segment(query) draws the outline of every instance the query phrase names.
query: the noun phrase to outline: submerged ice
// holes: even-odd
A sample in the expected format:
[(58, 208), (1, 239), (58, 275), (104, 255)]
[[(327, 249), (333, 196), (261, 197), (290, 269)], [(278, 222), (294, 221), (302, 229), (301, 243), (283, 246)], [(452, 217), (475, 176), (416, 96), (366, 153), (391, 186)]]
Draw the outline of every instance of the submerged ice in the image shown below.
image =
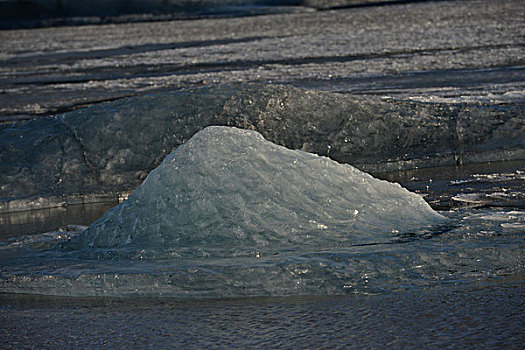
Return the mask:
[(294, 151), (267, 141), (258, 132), (226, 127), (208, 127), (195, 135), (187, 142), (165, 158), (161, 165), (156, 168), (127, 200), (108, 212), (85, 232), (74, 245), (101, 247), (133, 246), (160, 249), (179, 247), (223, 247), (227, 249), (238, 246), (246, 247), (283, 246), (335, 246), (383, 241), (402, 232), (409, 232), (440, 219), (440, 215), (433, 211), (423, 199), (395, 184), (379, 180), (349, 165), (343, 165), (324, 157), (300, 151)]

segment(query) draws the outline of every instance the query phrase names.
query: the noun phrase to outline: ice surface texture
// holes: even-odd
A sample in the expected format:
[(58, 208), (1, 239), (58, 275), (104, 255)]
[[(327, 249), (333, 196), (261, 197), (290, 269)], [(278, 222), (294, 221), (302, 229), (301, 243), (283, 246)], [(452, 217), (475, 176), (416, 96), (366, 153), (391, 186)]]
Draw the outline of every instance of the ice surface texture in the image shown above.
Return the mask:
[(161, 165), (152, 171), (138, 189), (124, 202), (112, 209), (85, 232), (83, 239), (85, 246), (108, 247), (131, 245), (140, 247), (207, 246), (229, 247), (242, 245), (256, 247), (278, 244), (282, 246), (289, 244), (313, 245), (371, 243), (402, 231), (406, 232), (441, 219), (423, 199), (398, 185), (379, 180), (349, 165), (342, 165), (327, 158), (300, 151), (293, 151), (266, 141), (258, 132), (225, 127), (208, 127), (197, 134), (165, 159)]
[(194, 136), (165, 159), (130, 197), (83, 232), (75, 229), (21, 237), (0, 242), (0, 293), (30, 293), (75, 296), (158, 296), (182, 298), (217, 298), (249, 296), (322, 295), (362, 293), (384, 293), (445, 283), (466, 283), (520, 272), (523, 268), (523, 211), (512, 209), (469, 211), (459, 210), (445, 213), (450, 220), (443, 220), (418, 196), (394, 184), (375, 179), (351, 166), (339, 164), (327, 158), (300, 151), (293, 151), (267, 141), (255, 131), (224, 127), (208, 127)]
[[(257, 130), (268, 140), (291, 149), (297, 149), (329, 157), (341, 163), (348, 163), (367, 171), (393, 170), (467, 162), (518, 159), (525, 158), (525, 123), (522, 110), (508, 107), (436, 105), (383, 100), (376, 98), (303, 90), (287, 86), (271, 85), (240, 85), (234, 87), (206, 88), (155, 94), (105, 103), (57, 116), (0, 126), (0, 177), (4, 180), (0, 187), (1, 211), (17, 210), (12, 201), (55, 196), (130, 191), (140, 184), (151, 170), (160, 164), (163, 158), (202, 129), (211, 125), (235, 126), (240, 128)], [(19, 209), (29, 209), (22, 202)], [(36, 207), (46, 203), (35, 202)]]

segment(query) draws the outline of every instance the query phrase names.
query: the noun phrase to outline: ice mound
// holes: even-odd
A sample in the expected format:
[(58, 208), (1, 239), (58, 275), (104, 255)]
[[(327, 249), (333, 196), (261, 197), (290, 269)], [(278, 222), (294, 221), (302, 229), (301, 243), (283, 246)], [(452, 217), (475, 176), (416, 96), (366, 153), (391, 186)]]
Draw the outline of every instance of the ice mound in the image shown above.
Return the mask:
[(224, 246), (263, 246), (276, 244), (283, 245), (298, 243), (315, 245), (333, 242), (362, 243), (376, 240), (380, 237), (413, 230), (440, 218), (423, 199), (398, 185), (379, 180), (349, 165), (342, 165), (327, 158), (300, 151), (294, 151), (267, 141), (258, 132), (226, 127), (209, 127), (196, 134), (186, 143), (165, 158), (161, 165), (152, 171), (146, 179), (128, 199), (108, 212), (84, 232), (81, 239), (84, 246), (109, 247), (136, 245), (143, 247)]
[(329, 157), (337, 162), (351, 164), (362, 170), (374, 173), (448, 165), (525, 159), (525, 121), (520, 108), (495, 106), (449, 105), (411, 103), (378, 98), (300, 89), (289, 86), (269, 84), (241, 84), (169, 91), (103, 103), (57, 116), (37, 118), (26, 122), (0, 125), (0, 178), (4, 180), (0, 187), (0, 213), (55, 207), (81, 202), (88, 203), (130, 192), (140, 185), (150, 171), (159, 165), (165, 157), (199, 131), (209, 126), (228, 126), (259, 131), (267, 140), (283, 146)]

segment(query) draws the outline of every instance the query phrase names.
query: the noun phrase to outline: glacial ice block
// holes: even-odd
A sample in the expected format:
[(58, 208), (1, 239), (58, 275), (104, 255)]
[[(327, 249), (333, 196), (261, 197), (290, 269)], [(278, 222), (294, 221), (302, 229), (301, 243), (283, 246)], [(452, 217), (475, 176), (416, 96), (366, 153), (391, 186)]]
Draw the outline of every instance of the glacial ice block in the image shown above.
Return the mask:
[(349, 165), (340, 164), (327, 158), (300, 151), (291, 150), (267, 141), (258, 132), (227, 127), (208, 127), (194, 135), (191, 139), (167, 156), (161, 164), (149, 174), (145, 180), (127, 200), (112, 209), (86, 230), (80, 238), (82, 245), (100, 247), (136, 246), (157, 248), (180, 247), (296, 245), (322, 245), (371, 242), (399, 232), (410, 232), (443, 219), (423, 199), (398, 185), (377, 179)]
[(525, 159), (525, 119), (520, 108), (495, 106), (424, 104), (385, 100), (378, 98), (300, 89), (289, 86), (269, 84), (242, 84), (169, 91), (103, 103), (52, 117), (43, 117), (25, 122), (0, 125), (0, 180), (0, 213), (52, 207), (81, 202), (87, 203), (132, 191), (143, 181), (149, 172), (159, 165), (165, 157), (199, 131), (208, 126), (231, 126), (258, 131), (268, 140), (291, 149), (296, 149), (327, 156), (341, 163), (351, 164), (364, 171), (377, 172), (480, 162)]

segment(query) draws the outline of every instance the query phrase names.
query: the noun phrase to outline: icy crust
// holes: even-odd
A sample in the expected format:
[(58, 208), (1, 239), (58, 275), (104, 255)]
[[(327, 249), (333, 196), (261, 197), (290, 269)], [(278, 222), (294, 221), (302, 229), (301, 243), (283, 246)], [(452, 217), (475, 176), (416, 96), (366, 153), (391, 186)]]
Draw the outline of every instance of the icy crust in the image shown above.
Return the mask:
[(329, 157), (341, 163), (348, 163), (366, 171), (383, 171), (496, 160), (525, 159), (525, 121), (522, 108), (512, 107), (424, 104), (305, 90), (280, 85), (240, 85), (228, 88), (207, 88), (161, 93), (105, 103), (57, 116), (0, 126), (0, 175), (4, 180), (0, 187), (0, 212), (20, 210), (25, 203), (17, 203), (16, 208), (8, 204), (14, 199), (19, 200), (54, 197), (89, 194), (128, 192), (140, 184), (149, 172), (161, 163), (162, 159), (200, 130), (212, 124), (257, 130), (268, 140), (286, 147)]
[(112, 247), (129, 245), (160, 248), (186, 246), (208, 247), (213, 246), (230, 248), (234, 245), (258, 247), (276, 244), (283, 245), (310, 245), (319, 246), (378, 242), (398, 233), (410, 231), (441, 219), (423, 199), (398, 185), (379, 180), (349, 165), (342, 165), (327, 158), (300, 151), (293, 151), (267, 141), (258, 132), (226, 127), (207, 127), (170, 155), (156, 168), (127, 200), (108, 212), (85, 232), (82, 238), (83, 246)]

